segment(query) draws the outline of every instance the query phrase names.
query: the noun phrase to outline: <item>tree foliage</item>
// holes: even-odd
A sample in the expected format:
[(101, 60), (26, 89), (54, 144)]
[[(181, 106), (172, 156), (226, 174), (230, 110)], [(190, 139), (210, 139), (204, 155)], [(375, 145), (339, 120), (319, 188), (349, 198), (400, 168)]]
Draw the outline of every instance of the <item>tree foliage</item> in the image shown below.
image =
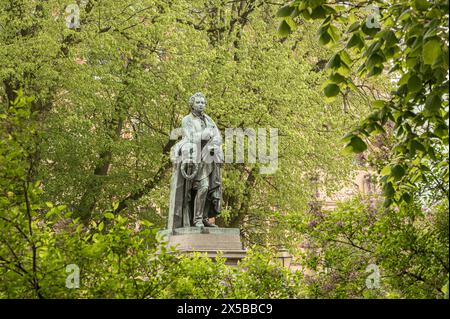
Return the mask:
[[(366, 143), (370, 143), (370, 137), (384, 133), (387, 123), (393, 123), (392, 137), (394, 142), (390, 156), (382, 171), (383, 192), (386, 200), (384, 205), (411, 203), (416, 195), (422, 181), (438, 189), (441, 197), (448, 197), (448, 100), (448, 1), (356, 1), (344, 4), (332, 1), (292, 1), (278, 11), (278, 16), (283, 18), (290, 27), (304, 20), (320, 20), (319, 43), (333, 47), (334, 53), (327, 65), (330, 75), (323, 94), (328, 97), (334, 97), (347, 90), (358, 90), (358, 82), (361, 77), (380, 77), (386, 72), (395, 85), (392, 91), (383, 98), (373, 101), (373, 112), (355, 129), (345, 137), (346, 151), (360, 153), (367, 149)], [(345, 32), (338, 32), (345, 28)]]
[(146, 219), (160, 227), (164, 227), (168, 209), (169, 181), (172, 167), (168, 153), (174, 142), (169, 137), (172, 130), (180, 125), (181, 118), (188, 112), (187, 100), (195, 91), (203, 91), (210, 102), (207, 112), (215, 119), (223, 135), (225, 128), (278, 128), (280, 160), (276, 174), (264, 175), (259, 173), (260, 164), (249, 163), (225, 165), (223, 171), (224, 211), (218, 223), (225, 226), (240, 227), (249, 243), (267, 243), (271, 233), (271, 244), (286, 244), (286, 237), (295, 242), (295, 236), (285, 237), (284, 216), (305, 210), (315, 189), (310, 175), (324, 174), (328, 190), (338, 189), (352, 169), (351, 158), (341, 155), (335, 146), (348, 127), (355, 124), (369, 106), (367, 98), (355, 95), (349, 100), (363, 108), (358, 110), (342, 109), (341, 103), (325, 103), (318, 92), (323, 76), (321, 60), (327, 53), (313, 42), (313, 32), (306, 33), (303, 40), (282, 40), (277, 37), (275, 13), (279, 6), (262, 1), (225, 2), (221, 1), (136, 1), (132, 6), (123, 1), (79, 1), (80, 23), (78, 27), (68, 28), (66, 18), (71, 16), (65, 11), (70, 3), (50, 0), (36, 6), (26, 1), (11, 1), (2, 3), (0, 24), (9, 26), (0, 30), (5, 47), (1, 54), (2, 66), (0, 96), (6, 105), (15, 98), (14, 90), (22, 87), (28, 95), (36, 96), (32, 104), (42, 134), (34, 156), (33, 179), (42, 181), (46, 200), (65, 205), (87, 225), (92, 218), (98, 218), (114, 201), (118, 203), (117, 212), (135, 220)]
[[(305, 268), (309, 270), (305, 275), (304, 283), (308, 294), (320, 298), (444, 298), (446, 285), (448, 281), (448, 259), (449, 251), (448, 224), (449, 218), (448, 203), (443, 203), (424, 211), (418, 202), (394, 211), (383, 207), (381, 198), (361, 197), (340, 204), (335, 211), (314, 210), (299, 223), (292, 221), (305, 236), (301, 246)], [(376, 267), (379, 275), (376, 287), (366, 282), (372, 280), (370, 267)]]
[[(127, 1), (107, 0), (53, 0), (41, 1), (9, 0), (0, 2), (0, 250), (0, 298), (440, 298), (448, 294), (448, 6), (445, 1), (295, 1), (286, 6), (262, 0)], [(262, 163), (236, 163), (223, 165), (223, 212), (217, 222), (220, 226), (239, 227), (249, 253), (239, 266), (231, 269), (220, 256), (214, 260), (199, 254), (184, 256), (167, 247), (157, 232), (166, 225), (171, 167), (169, 152), (176, 141), (169, 136), (188, 112), (187, 99), (196, 91), (205, 93), (209, 101), (207, 112), (215, 120), (223, 134), (226, 128), (279, 129), (279, 164), (274, 175), (261, 174)], [(377, 169), (385, 202), (375, 196), (344, 202), (335, 211), (324, 211), (315, 200), (319, 187), (329, 194), (340, 189), (354, 171), (369, 165)], [(302, 271), (289, 271), (276, 263), (276, 248), (285, 246), (298, 255)], [(379, 267), (382, 281), (379, 289), (367, 288), (367, 265)], [(71, 273), (80, 269), (80, 286), (68, 288), (75, 280)], [(364, 11), (370, 3), (373, 11)]]

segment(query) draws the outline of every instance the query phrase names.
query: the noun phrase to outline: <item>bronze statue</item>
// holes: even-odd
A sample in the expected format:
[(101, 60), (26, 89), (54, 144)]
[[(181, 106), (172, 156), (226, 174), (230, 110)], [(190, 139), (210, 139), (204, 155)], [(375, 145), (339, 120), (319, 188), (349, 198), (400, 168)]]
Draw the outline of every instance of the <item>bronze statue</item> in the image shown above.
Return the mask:
[(207, 102), (205, 96), (201, 93), (195, 93), (189, 100), (191, 113), (182, 119), (182, 140), (173, 147), (171, 156), (174, 163), (174, 169), (171, 184), (168, 228), (173, 229), (183, 227), (218, 227), (208, 220), (212, 217), (217, 217), (220, 213), (222, 196), (220, 166), (223, 161), (222, 142), (222, 137), (214, 121), (204, 113)]

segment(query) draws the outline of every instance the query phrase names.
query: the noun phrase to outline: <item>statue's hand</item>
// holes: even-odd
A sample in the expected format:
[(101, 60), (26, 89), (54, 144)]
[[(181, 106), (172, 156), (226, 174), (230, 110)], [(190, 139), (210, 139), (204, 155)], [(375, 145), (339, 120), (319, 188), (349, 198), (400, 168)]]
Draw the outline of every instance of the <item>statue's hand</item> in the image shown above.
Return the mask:
[(208, 128), (205, 128), (202, 133), (202, 140), (210, 140), (212, 138), (213, 134), (213, 133), (212, 129)]
[(210, 156), (211, 155), (213, 155), (217, 153), (218, 154), (220, 150), (218, 146), (217, 145), (213, 145), (209, 147)]

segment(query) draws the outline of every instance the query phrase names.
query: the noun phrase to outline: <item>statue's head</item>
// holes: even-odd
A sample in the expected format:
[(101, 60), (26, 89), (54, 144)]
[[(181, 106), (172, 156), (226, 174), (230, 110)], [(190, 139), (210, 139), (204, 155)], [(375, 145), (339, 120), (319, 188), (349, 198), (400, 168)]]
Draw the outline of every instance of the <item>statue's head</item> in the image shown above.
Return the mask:
[(206, 107), (207, 103), (206, 97), (202, 93), (198, 92), (196, 93), (190, 97), (189, 101), (189, 105), (190, 109), (201, 113), (202, 112), (203, 112)]

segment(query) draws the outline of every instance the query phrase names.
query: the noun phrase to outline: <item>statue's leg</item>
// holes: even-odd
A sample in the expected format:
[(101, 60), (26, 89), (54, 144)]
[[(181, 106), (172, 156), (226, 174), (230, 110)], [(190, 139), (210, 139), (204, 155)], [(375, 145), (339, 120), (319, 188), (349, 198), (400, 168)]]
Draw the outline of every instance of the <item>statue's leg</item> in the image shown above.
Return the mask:
[(194, 202), (194, 225), (198, 227), (204, 226), (203, 223), (203, 217), (205, 204), (208, 191), (209, 187), (209, 178), (203, 178), (203, 179), (197, 182), (196, 181), (197, 187), (197, 191)]

